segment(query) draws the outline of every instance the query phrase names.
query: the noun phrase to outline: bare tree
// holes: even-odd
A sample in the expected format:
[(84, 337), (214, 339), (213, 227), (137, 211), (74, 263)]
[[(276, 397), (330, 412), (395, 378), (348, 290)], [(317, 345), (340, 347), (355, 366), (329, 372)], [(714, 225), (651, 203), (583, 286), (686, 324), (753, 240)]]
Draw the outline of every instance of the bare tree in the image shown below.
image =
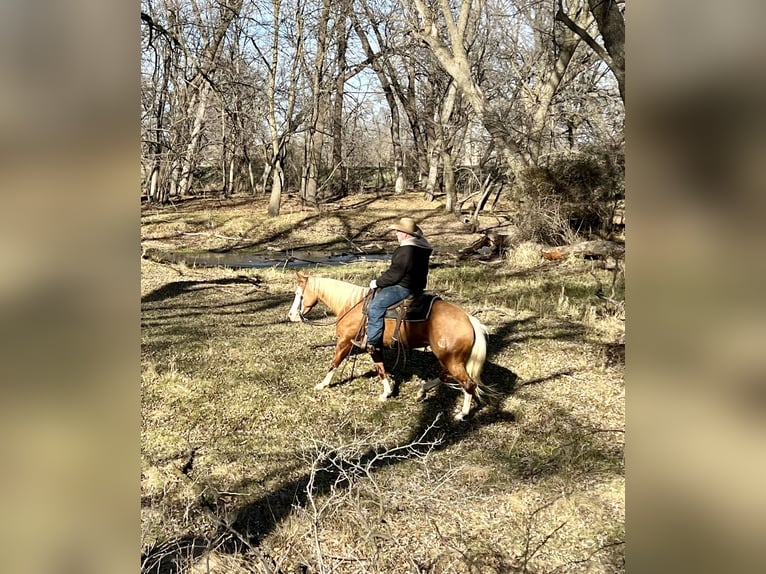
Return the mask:
[(395, 193), (403, 193), (406, 188), (406, 180), (404, 172), (404, 154), (401, 139), (399, 105), (396, 94), (400, 89), (389, 58), (390, 47), (388, 47), (380, 28), (377, 17), (373, 15), (371, 8), (365, 0), (360, 1), (361, 6), (378, 47), (378, 52), (374, 50), (363, 25), (356, 11), (351, 14), (352, 24), (383, 91), (391, 115), (390, 132), (394, 167)]
[(609, 67), (617, 81), (621, 98), (625, 102), (625, 26), (623, 13), (620, 8), (624, 1), (610, 0), (588, 0), (588, 6), (597, 23), (598, 30), (602, 37), (604, 44), (603, 48), (590, 33), (578, 22), (571, 19), (564, 8), (563, 0), (558, 0), (558, 10), (555, 17), (584, 40), (593, 50)]
[(191, 4), (196, 24), (200, 30), (204, 29), (208, 26), (212, 26), (213, 32), (205, 44), (193, 75), (187, 83), (190, 95), (187, 107), (187, 113), (192, 121), (189, 139), (185, 151), (181, 157), (178, 190), (178, 194), (182, 196), (190, 192), (197, 153), (209, 98), (212, 91), (212, 74), (226, 33), (232, 21), (238, 14), (244, 0), (229, 0), (230, 4), (220, 3), (215, 10), (204, 16), (196, 1), (192, 0)]
[(444, 69), (453, 78), (479, 120), (491, 135), (502, 155), (507, 166), (513, 175), (517, 175), (532, 162), (529, 154), (520, 147), (515, 138), (505, 125), (504, 118), (491, 108), (482, 88), (473, 72), (473, 64), (469, 55), (469, 48), (478, 25), (481, 3), (474, 7), (474, 0), (461, 0), (456, 14), (447, 0), (437, 0), (437, 12), (423, 0), (402, 0), (410, 16), (411, 33), (426, 44)]
[(163, 14), (168, 18), (165, 25), (148, 12), (142, 10), (141, 21), (150, 29), (150, 35), (160, 34), (165, 37), (172, 50), (164, 52), (166, 65), (157, 99), (155, 118), (155, 133), (162, 128), (172, 69), (176, 113), (183, 112), (181, 117), (173, 117), (173, 134), (177, 153), (172, 157), (171, 180), (167, 193), (163, 192), (163, 198), (175, 195), (184, 196), (191, 190), (208, 103), (215, 84), (214, 74), (224, 38), (233, 20), (238, 16), (244, 0), (228, 0), (215, 5), (201, 7), (193, 0), (184, 12), (171, 0), (165, 0)]
[[(564, 0), (546, 3), (511, 0), (313, 0), (142, 0), (142, 189), (152, 201), (164, 201), (214, 185), (227, 195), (247, 190), (269, 194), (269, 214), (278, 216), (287, 186), (299, 186), (302, 199), (313, 204), (327, 199), (322, 190), (344, 191), (350, 168), (376, 168), (378, 187), (385, 181), (384, 172), (392, 173), (395, 193), (409, 188), (408, 179), (431, 200), (443, 192), (447, 209), (459, 209), (474, 189), (466, 190), (458, 179), (471, 171), (470, 181), (481, 182), (477, 211), (509, 181), (518, 181), (530, 168), (546, 167), (563, 154), (584, 154), (621, 149), (624, 100), (624, 1)], [(254, 171), (262, 170), (258, 186)]]
[[(281, 45), (284, 40), (282, 4), (282, 0), (272, 0), (272, 39), (270, 58), (263, 57), (267, 72), (268, 81), (267, 94), (268, 111), (267, 115), (271, 141), (271, 154), (264, 173), (264, 186), (270, 173), (272, 182), (268, 214), (274, 217), (280, 213), (282, 195), (285, 183), (285, 174), (284, 165), (289, 141), (300, 122), (299, 114), (294, 114), (298, 90), (300, 66), (303, 49), (303, 16), (304, 4), (296, 1), (293, 37), (295, 41), (295, 52), (289, 66), (288, 78), (286, 84), (278, 87), (278, 79), (285, 57), (281, 57)], [(284, 108), (279, 108), (278, 104), (284, 97), (286, 101)], [(260, 51), (255, 40), (251, 39), (256, 49)]]
[(323, 116), (326, 103), (324, 82), (326, 74), (326, 68), (328, 33), (331, 4), (331, 0), (323, 0), (315, 34), (315, 51), (311, 77), (311, 106), (304, 144), (304, 167), (301, 185), (303, 198), (310, 203), (316, 203), (317, 199), (318, 178), (321, 162), (321, 154), (324, 138)]

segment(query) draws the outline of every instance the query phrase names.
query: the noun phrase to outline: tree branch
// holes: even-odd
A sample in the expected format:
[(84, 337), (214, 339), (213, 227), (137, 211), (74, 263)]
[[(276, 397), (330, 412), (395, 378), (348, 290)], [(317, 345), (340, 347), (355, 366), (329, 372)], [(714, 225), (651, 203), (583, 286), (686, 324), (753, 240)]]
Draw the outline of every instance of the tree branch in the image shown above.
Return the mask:
[(596, 41), (587, 31), (582, 28), (575, 22), (560, 8), (559, 8), (554, 18), (557, 21), (561, 22), (585, 41), (604, 62), (611, 68), (612, 64), (611, 59), (605, 49), (600, 45)]

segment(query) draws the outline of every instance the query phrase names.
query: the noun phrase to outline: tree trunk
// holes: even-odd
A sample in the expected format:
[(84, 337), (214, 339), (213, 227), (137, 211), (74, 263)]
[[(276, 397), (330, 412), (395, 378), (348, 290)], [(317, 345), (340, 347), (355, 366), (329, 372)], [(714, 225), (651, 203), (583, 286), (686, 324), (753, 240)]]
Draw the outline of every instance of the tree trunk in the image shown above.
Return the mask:
[(605, 240), (593, 240), (575, 244), (550, 248), (546, 248), (541, 251), (543, 258), (550, 260), (561, 260), (573, 255), (578, 255), (593, 258), (602, 258), (611, 257), (619, 259), (625, 254), (625, 246), (622, 244)]
[(451, 212), (455, 211), (457, 200), (457, 194), (455, 182), (455, 178), (452, 152), (452, 148), (447, 148), (442, 151), (443, 177), (444, 191), (446, 196), (445, 209)]
[(322, 97), (322, 83), (326, 58), (327, 32), (330, 15), (331, 0), (323, 0), (321, 16), (318, 25), (316, 55), (312, 76), (312, 97), (311, 116), (304, 146), (304, 162), (302, 187), (302, 198), (313, 205), (317, 200), (318, 176), (321, 164), (321, 153), (323, 145), (323, 128), (322, 120), (324, 101)]
[(413, 54), (408, 62), (407, 75), (408, 82), (405, 90), (401, 89), (397, 92), (407, 115), (408, 121), (410, 127), (418, 170), (418, 185), (421, 189), (425, 189), (429, 168), (429, 159), (427, 145), (425, 141), (424, 134), (420, 124), (422, 112), (419, 108), (415, 87), (416, 83), (415, 64), (415, 57)]
[(345, 183), (342, 176), (343, 172), (341, 168), (343, 164), (343, 112), (347, 62), (346, 58), (347, 46), (347, 34), (346, 21), (350, 8), (348, 0), (341, 0), (340, 5), (340, 12), (335, 23), (336, 41), (336, 80), (331, 124), (332, 128), (332, 166), (336, 183), (333, 187), (335, 192), (339, 192), (341, 196), (346, 196)]
[(261, 182), (260, 187), (262, 195), (266, 195), (267, 191), (267, 186), (269, 178), (272, 172), (272, 163), (267, 161), (264, 166), (261, 178)]
[(429, 166), (424, 195), (424, 199), (427, 201), (432, 201), (435, 199), (436, 189), (438, 185), (439, 164), (442, 153), (440, 147), (441, 143), (440, 139), (435, 137), (429, 143), (429, 151), (428, 155), (429, 161)]
[[(404, 162), (404, 154), (401, 142), (400, 127), (400, 116), (398, 104), (393, 86), (396, 82), (396, 78), (389, 78), (387, 71), (392, 70), (391, 66), (386, 66), (382, 60), (386, 57), (375, 53), (371, 46), (366, 34), (355, 12), (350, 12), (352, 24), (382, 88), (391, 114), (391, 121), (390, 132), (392, 144), (392, 151), (394, 166), (395, 189), (396, 194), (404, 193), (406, 186), (406, 178), (403, 170)], [(376, 22), (371, 18), (368, 6), (363, 2), (364, 8), (376, 36), (379, 45), (383, 44)]]
[(227, 145), (224, 103), (225, 102), (221, 101), (221, 179), (222, 189), (221, 191), (224, 197), (228, 197), (229, 189), (231, 185), (231, 177), (227, 177), (227, 158), (226, 147)]
[[(541, 155), (545, 125), (548, 118), (551, 105), (567, 69), (580, 42), (581, 38), (568, 28), (564, 33), (564, 38), (561, 44), (559, 55), (551, 68), (531, 92), (534, 98), (527, 98), (526, 107), (531, 112), (530, 141), (529, 150), (532, 160), (536, 163)], [(585, 28), (589, 25), (586, 11), (580, 17), (584, 21), (577, 23)]]
[(255, 181), (252, 162), (249, 153), (247, 146), (243, 144), (242, 149), (243, 156), (245, 163), (247, 167), (248, 175), (249, 191), (251, 195), (255, 195)]
[(196, 165), (196, 154), (203, 126), (209, 92), (209, 84), (201, 82), (197, 98), (193, 97), (189, 111), (194, 114), (194, 118), (189, 140), (181, 159), (181, 169), (178, 190), (178, 194), (182, 197), (188, 194), (191, 189), (193, 178), (193, 170)]
[(595, 18), (606, 49), (611, 59), (611, 68), (617, 81), (621, 99), (625, 102), (625, 25), (623, 16), (616, 2), (611, 0), (588, 0), (590, 10)]
[(280, 215), (281, 205), (281, 198), (284, 185), (284, 177), (283, 160), (280, 154), (277, 158), (273, 167), (272, 180), (272, 186), (269, 204), (268, 207), (268, 215), (273, 217)]
[(285, 111), (285, 125), (281, 134), (279, 127), (276, 101), (279, 96), (276, 88), (280, 53), (281, 38), (280, 33), (282, 0), (272, 0), (273, 17), (272, 30), (271, 58), (268, 69), (268, 121), (271, 140), (271, 168), (272, 186), (270, 200), (267, 212), (270, 217), (279, 215), (281, 207), (281, 197), (285, 182), (284, 163), (290, 138), (295, 129), (293, 116), (297, 91), (299, 70), (303, 55), (303, 3), (296, 3), (296, 28), (294, 33), (298, 41), (295, 57), (291, 63)]
[(471, 19), (472, 0), (463, 0), (459, 5), (458, 18), (456, 22), (447, 2), (441, 3), (441, 11), (446, 27), (447, 39), (445, 40), (430, 8), (423, 0), (414, 0), (414, 5), (421, 18), (421, 24), (413, 29), (413, 34), (426, 43), (437, 60), (447, 73), (453, 78), (478, 118), (495, 142), (512, 176), (518, 177), (523, 169), (532, 164), (529, 154), (523, 153), (512, 135), (505, 125), (506, 118), (498, 116), (497, 112), (491, 111), (482, 90), (473, 77), (471, 64), (465, 46), (470, 45), (467, 33)]
[[(194, 117), (189, 140), (181, 159), (181, 167), (178, 192), (181, 196), (188, 194), (191, 190), (193, 170), (196, 166), (196, 156), (205, 117), (209, 94), (211, 89), (208, 78), (214, 69), (227, 31), (232, 21), (237, 17), (242, 6), (244, 0), (231, 0), (230, 4), (220, 5), (220, 18), (200, 59), (196, 73), (188, 84), (193, 92), (190, 104), (187, 109), (189, 114)], [(197, 26), (203, 30), (206, 26), (197, 12)], [(198, 7), (193, 3), (193, 11), (198, 12)]]
[(150, 201), (161, 203), (165, 203), (167, 200), (167, 188), (160, 185), (160, 162), (158, 158), (153, 164), (149, 179), (149, 185), (148, 196)]
[(241, 185), (237, 184), (238, 178), (235, 178), (235, 168), (236, 160), (233, 153), (229, 161), (229, 173), (228, 177), (229, 189), (229, 193), (227, 196), (238, 192)]
[[(148, 195), (150, 200), (163, 204), (167, 201), (167, 184), (161, 181), (161, 170), (163, 151), (162, 143), (165, 138), (163, 129), (164, 125), (165, 107), (168, 96), (169, 77), (171, 70), (173, 52), (167, 44), (163, 48), (162, 55), (163, 59), (162, 78), (158, 91), (158, 98), (154, 113), (155, 128), (154, 133), (154, 141), (152, 148), (154, 157), (150, 174)], [(160, 68), (155, 65), (155, 80)]]
[(173, 166), (171, 170), (170, 183), (168, 193), (168, 199), (171, 198), (179, 196), (178, 188), (180, 175), (180, 169), (179, 160), (173, 160)]

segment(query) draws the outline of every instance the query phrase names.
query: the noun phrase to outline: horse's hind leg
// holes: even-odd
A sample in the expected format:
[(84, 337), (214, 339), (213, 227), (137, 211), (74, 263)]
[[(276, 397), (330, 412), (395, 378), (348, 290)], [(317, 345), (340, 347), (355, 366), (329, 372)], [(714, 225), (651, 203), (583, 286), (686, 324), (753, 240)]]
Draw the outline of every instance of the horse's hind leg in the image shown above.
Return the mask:
[(457, 421), (463, 420), (469, 416), (473, 397), (472, 395), (465, 391), (463, 391), (464, 395), (463, 407), (454, 417)]
[(426, 399), (427, 392), (443, 383), (447, 383), (451, 381), (457, 381), (463, 390), (463, 405), (460, 411), (454, 415), (456, 420), (462, 420), (469, 416), (472, 403), (473, 394), (465, 389), (474, 390), (475, 385), (468, 374), (463, 364), (458, 362), (452, 362), (449, 369), (442, 362), (443, 369), (439, 376), (427, 381), (422, 385), (417, 397), (418, 402)]
[(419, 392), (416, 400), (420, 402), (421, 401), (425, 400), (427, 393), (438, 386), (443, 382), (444, 382), (442, 377), (436, 377), (423, 383)]
[(382, 353), (379, 351), (373, 351), (371, 354), (375, 369), (383, 386), (383, 390), (379, 396), (379, 401), (386, 401), (393, 393), (392, 388), (383, 364)]
[(462, 388), (463, 392), (463, 405), (461, 410), (455, 414), (455, 420), (462, 420), (468, 417), (470, 413), (472, 403), (472, 399), (475, 394), (476, 384), (470, 377), (467, 372), (463, 361), (455, 360), (446, 362), (446, 367), (450, 377), (458, 381)]
[(447, 383), (453, 378), (445, 366), (441, 363), (441, 359), (439, 359), (441, 367), (441, 371), (439, 375), (424, 382), (420, 389), (416, 400), (420, 402), (424, 401), (428, 392), (442, 384)]

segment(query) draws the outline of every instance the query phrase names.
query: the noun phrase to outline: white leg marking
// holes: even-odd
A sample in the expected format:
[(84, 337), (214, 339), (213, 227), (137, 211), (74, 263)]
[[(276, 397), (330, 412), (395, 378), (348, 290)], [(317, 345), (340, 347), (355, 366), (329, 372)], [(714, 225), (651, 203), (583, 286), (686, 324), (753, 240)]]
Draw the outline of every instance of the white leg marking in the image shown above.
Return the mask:
[(321, 382), (314, 386), (316, 390), (320, 390), (329, 386), (332, 380), (334, 373), (335, 369), (332, 369), (327, 373), (322, 382)]
[(390, 397), (392, 393), (392, 389), (389, 381), (387, 377), (381, 380), (383, 387), (383, 392), (379, 396), (379, 401), (385, 401)]
[(471, 395), (464, 391), (464, 397), (463, 406), (462, 410), (455, 415), (455, 420), (461, 421), (469, 415), (471, 405), (472, 397)]

